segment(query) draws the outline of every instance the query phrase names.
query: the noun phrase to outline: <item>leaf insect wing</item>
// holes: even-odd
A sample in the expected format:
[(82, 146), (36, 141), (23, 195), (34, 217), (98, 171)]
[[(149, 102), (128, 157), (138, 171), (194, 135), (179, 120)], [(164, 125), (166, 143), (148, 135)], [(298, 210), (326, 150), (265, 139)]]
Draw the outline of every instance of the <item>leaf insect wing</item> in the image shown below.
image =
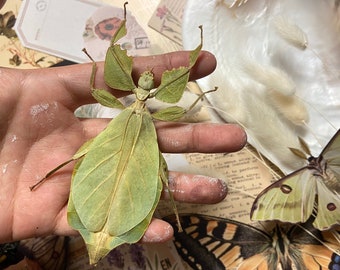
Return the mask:
[(128, 3), (129, 2), (125, 2), (124, 5), (124, 17), (122, 22), (117, 30), (116, 30), (111, 39), (111, 46), (113, 45), (119, 40), (127, 34), (126, 23), (126, 16), (127, 12), (126, 7)]
[[(93, 232), (87, 229), (82, 222), (78, 214), (74, 205), (72, 197), (72, 193), (70, 194), (68, 208), (68, 221), (71, 226), (75, 229), (79, 231), (85, 242), (88, 250), (89, 256), (90, 264), (95, 264), (104, 257), (113, 249), (124, 243), (132, 244), (140, 240), (144, 234), (150, 223), (154, 212), (157, 206), (161, 195), (162, 189), (162, 182), (158, 180), (157, 195), (151, 210), (143, 220), (138, 224), (134, 227), (128, 231), (119, 235), (112, 235), (107, 232), (109, 228), (105, 228), (101, 231), (97, 232)], [(76, 163), (76, 168), (79, 168), (81, 161)]]
[(181, 225), (177, 208), (174, 198), (169, 186), (168, 177), (168, 169), (167, 164), (161, 152), (159, 152), (160, 158), (160, 163), (159, 176), (161, 181), (165, 187), (168, 192), (170, 200), (171, 203), (177, 220), (177, 223), (179, 231), (182, 231), (182, 229)]
[(124, 18), (121, 22), (120, 26), (113, 36), (111, 43), (111, 45), (108, 49), (106, 54), (104, 68), (104, 79), (107, 85), (112, 88), (123, 91), (132, 91), (136, 86), (131, 75), (132, 73), (132, 67), (133, 61), (132, 57), (127, 55), (127, 49), (121, 49), (120, 45), (115, 43), (127, 33), (126, 26), (126, 8), (127, 2), (125, 2), (124, 7)]
[(154, 93), (155, 98), (161, 101), (169, 103), (174, 103), (178, 102), (181, 98), (188, 82), (190, 73), (190, 69), (194, 66), (197, 60), (202, 47), (203, 41), (203, 29), (200, 25), (201, 35), (201, 41), (199, 45), (193, 50), (189, 54), (189, 65), (186, 67), (184, 66), (167, 71), (163, 72), (161, 79), (161, 83)]

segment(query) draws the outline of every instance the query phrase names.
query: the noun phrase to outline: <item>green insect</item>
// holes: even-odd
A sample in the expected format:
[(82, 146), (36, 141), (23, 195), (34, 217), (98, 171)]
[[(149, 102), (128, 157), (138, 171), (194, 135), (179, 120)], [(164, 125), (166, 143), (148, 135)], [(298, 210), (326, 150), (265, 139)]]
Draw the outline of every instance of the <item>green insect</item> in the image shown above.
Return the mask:
[[(46, 175), (45, 179), (70, 161), (77, 160), (73, 172), (68, 207), (68, 221), (71, 227), (79, 231), (85, 241), (88, 251), (91, 264), (95, 264), (113, 249), (124, 243), (134, 243), (140, 240), (148, 227), (156, 207), (159, 201), (163, 185), (168, 189), (168, 174), (167, 165), (158, 147), (157, 136), (153, 120), (176, 121), (188, 111), (178, 106), (172, 106), (151, 114), (145, 105), (145, 101), (150, 98), (155, 98), (168, 103), (174, 103), (180, 100), (189, 78), (190, 70), (197, 60), (200, 51), (202, 47), (202, 29), (201, 33), (201, 44), (194, 50), (190, 52), (189, 66), (177, 68), (163, 73), (160, 86), (155, 89), (153, 74), (150, 70), (142, 73), (136, 87), (131, 76), (133, 60), (116, 42), (127, 34), (126, 15), (119, 28), (114, 35), (106, 55), (104, 70), (104, 78), (107, 85), (112, 88), (123, 91), (132, 91), (135, 95), (136, 99), (133, 104), (125, 108), (123, 104), (106, 90), (95, 88), (94, 84), (97, 67), (93, 60), (93, 66), (90, 84), (93, 97), (101, 104), (108, 107), (122, 109), (121, 113), (109, 123), (107, 127), (96, 137), (86, 142), (70, 160), (60, 165)], [(190, 110), (202, 96), (188, 109)], [(38, 182), (32, 189), (42, 182)]]

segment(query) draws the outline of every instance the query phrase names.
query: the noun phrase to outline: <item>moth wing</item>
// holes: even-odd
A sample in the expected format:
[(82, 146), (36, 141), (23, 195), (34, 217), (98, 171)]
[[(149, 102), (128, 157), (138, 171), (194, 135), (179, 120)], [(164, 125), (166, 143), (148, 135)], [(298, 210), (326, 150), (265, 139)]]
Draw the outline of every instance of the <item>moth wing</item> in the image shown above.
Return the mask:
[(338, 183), (338, 186), (340, 186), (340, 129), (339, 129), (329, 142), (324, 149), (321, 154), (324, 159), (326, 160), (328, 168), (332, 170), (333, 174), (334, 173)]
[[(325, 156), (329, 155), (330, 157), (336, 155), (337, 152), (338, 154), (340, 150), (340, 128), (330, 140), (326, 146), (323, 150), (321, 154), (322, 155), (325, 157)], [(333, 155), (330, 153), (332, 153), (336, 153)]]
[(321, 230), (325, 230), (336, 224), (340, 224), (340, 195), (331, 191), (326, 185), (324, 181), (320, 178), (317, 182), (318, 201), (316, 217), (313, 224), (317, 229)]
[(176, 222), (175, 215), (163, 218), (174, 226), (176, 248), (181, 256), (194, 270), (203, 269), (214, 269), (218, 270), (223, 269), (252, 270), (285, 269), (315, 270), (338, 269), (336, 268), (327, 268), (333, 265), (338, 265), (340, 261), (339, 253), (339, 241), (340, 237), (338, 231), (332, 230), (321, 232), (311, 226), (310, 222), (304, 224), (291, 226), (287, 232), (285, 227), (276, 226), (271, 235), (247, 224), (223, 218), (214, 217), (197, 214), (181, 214), (180, 219), (183, 228), (183, 232), (179, 232), (175, 226)]
[(186, 262), (194, 269), (212, 269), (216, 270), (235, 269), (277, 269), (275, 268), (270, 268), (268, 256), (263, 251), (270, 247), (271, 243), (271, 237), (264, 232), (246, 224), (227, 219), (197, 214), (180, 214), (180, 222), (184, 232), (179, 232), (176, 226), (177, 222), (175, 215), (170, 216), (163, 218), (174, 227), (175, 239), (175, 245), (179, 253)]
[[(332, 229), (325, 231), (321, 231), (312, 226), (313, 219), (312, 218), (306, 222), (306, 223), (292, 227), (287, 234), (288, 238), (290, 241), (289, 252), (291, 260), (298, 270), (301, 265), (305, 265), (304, 269), (313, 270), (337, 269), (335, 267), (331, 268), (333, 261), (335, 262), (336, 258), (339, 254), (340, 236), (339, 231)], [(300, 262), (302, 258), (303, 263)]]
[(335, 224), (340, 224), (340, 194), (339, 196), (340, 190), (340, 128), (326, 146), (322, 152), (320, 156), (326, 161), (324, 174), (323, 179), (318, 180), (318, 209), (316, 218), (314, 222), (314, 226), (320, 230), (324, 230)]
[(294, 223), (299, 222), (304, 222), (309, 218), (312, 213), (315, 201), (316, 191), (317, 193), (316, 180), (312, 175), (311, 170), (307, 168), (303, 168), (275, 182), (265, 189), (258, 195), (253, 204), (251, 210), (251, 219), (263, 221), (268, 220), (277, 220)]
[(306, 244), (308, 245), (302, 245), (300, 251), (302, 255), (303, 261), (306, 266), (306, 269), (311, 270), (321, 270), (319, 269), (326, 270), (331, 269), (333, 268), (328, 268), (330, 264), (332, 261), (333, 251), (324, 246), (320, 245), (310, 245)]
[[(58, 270), (62, 269), (66, 269), (67, 261), (68, 254), (67, 254), (69, 239), (67, 236), (49, 235), (48, 236), (38, 237), (28, 239), (20, 241), (20, 253), (13, 256), (17, 259), (19, 254), (30, 257), (35, 259), (33, 260), (38, 263), (40, 269)], [(11, 256), (11, 250), (7, 250), (1, 249), (2, 255), (7, 257)], [(5, 262), (0, 264), (1, 268), (5, 267)], [(23, 268), (19, 266), (14, 266), (14, 268), (21, 269)]]
[(326, 183), (329, 188), (333, 190), (339, 194), (340, 192), (340, 130), (338, 130), (338, 131), (333, 137), (322, 152), (321, 155), (326, 161), (326, 177), (329, 177), (326, 179)]
[(109, 234), (118, 236), (130, 230), (142, 221), (150, 212), (158, 195), (159, 167), (159, 152), (155, 128), (151, 116), (147, 113), (135, 114), (134, 109), (129, 107), (111, 121), (107, 128), (94, 139), (89, 150), (81, 162), (74, 176), (71, 186), (72, 199), (78, 216), (87, 230), (94, 232), (100, 232), (108, 222)]

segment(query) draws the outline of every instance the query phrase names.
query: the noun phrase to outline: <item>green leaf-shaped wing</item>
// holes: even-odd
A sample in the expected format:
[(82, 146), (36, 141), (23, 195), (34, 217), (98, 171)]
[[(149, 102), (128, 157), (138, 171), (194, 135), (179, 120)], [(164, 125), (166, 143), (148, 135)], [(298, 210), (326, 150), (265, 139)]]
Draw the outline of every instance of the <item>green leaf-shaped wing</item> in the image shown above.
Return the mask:
[[(130, 244), (138, 242), (144, 234), (150, 223), (155, 209), (158, 204), (160, 197), (162, 189), (162, 183), (159, 178), (158, 185), (158, 191), (155, 202), (150, 212), (144, 220), (129, 231), (121, 235), (117, 236), (113, 236), (108, 233), (110, 224), (106, 223), (104, 228), (98, 232), (92, 232), (87, 229), (82, 223), (75, 209), (73, 201), (72, 196), (69, 197), (68, 210), (68, 219), (69, 223), (73, 228), (78, 230), (82, 236), (86, 244), (90, 260), (90, 264), (95, 264), (101, 259), (105, 256), (113, 249), (124, 243), (130, 243)], [(75, 167), (75, 171), (80, 165), (81, 161), (78, 161)]]
[(194, 66), (198, 58), (200, 52), (202, 48), (202, 29), (200, 26), (201, 30), (201, 42), (196, 49), (192, 50), (189, 55), (189, 66), (185, 67), (182, 67), (166, 71), (162, 74), (161, 83), (155, 92), (155, 98), (164, 102), (173, 103), (178, 102), (181, 98), (188, 82), (190, 73), (190, 69)]
[(111, 45), (114, 45), (116, 42), (127, 34), (126, 23), (126, 11), (124, 6), (124, 20), (122, 20), (122, 21), (118, 29), (117, 29), (112, 37), (111, 41)]
[(71, 192), (73, 203), (82, 223), (87, 230), (94, 232), (99, 232), (108, 224), (108, 233), (113, 236), (118, 236), (127, 232), (144, 220), (151, 210), (158, 194), (159, 149), (158, 149), (156, 133), (151, 116), (146, 112), (136, 113), (133, 107), (129, 107), (114, 119), (110, 123), (106, 129), (93, 140), (89, 150), (79, 166), (72, 181)]
[(136, 87), (134, 83), (131, 75), (132, 71), (132, 57), (127, 55), (127, 51), (121, 49), (120, 45), (114, 43), (126, 34), (126, 30), (125, 19), (121, 25), (112, 39), (112, 44), (109, 48), (106, 54), (105, 64), (104, 69), (104, 79), (107, 85), (112, 88), (119, 90), (126, 91), (131, 91)]
[(190, 69), (186, 67), (180, 67), (180, 68), (169, 70), (171, 71), (166, 71), (162, 74), (161, 83), (157, 89), (155, 93), (155, 98), (164, 102), (173, 103), (178, 102), (181, 98), (188, 82)]

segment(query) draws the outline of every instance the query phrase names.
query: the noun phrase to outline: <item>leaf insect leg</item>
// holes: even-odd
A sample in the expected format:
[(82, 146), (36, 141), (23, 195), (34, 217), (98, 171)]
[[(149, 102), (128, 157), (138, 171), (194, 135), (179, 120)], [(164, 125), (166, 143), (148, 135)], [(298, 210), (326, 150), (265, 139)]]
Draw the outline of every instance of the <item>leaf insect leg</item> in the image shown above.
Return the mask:
[(202, 93), (198, 96), (198, 97), (186, 111), (186, 113), (192, 110), (196, 105), (206, 94), (217, 91), (218, 87), (215, 86), (215, 88)]
[(88, 152), (88, 148), (91, 143), (92, 143), (93, 139), (89, 139), (91, 140), (85, 142), (78, 150), (73, 156), (72, 158), (62, 163), (55, 168), (50, 171), (46, 174), (44, 178), (43, 178), (35, 184), (34, 185), (29, 187), (31, 191), (33, 191), (39, 187), (42, 184), (52, 175), (60, 169), (71, 162), (82, 158)]
[(45, 182), (48, 178), (49, 177), (57, 171), (66, 165), (74, 160), (73, 158), (71, 159), (66, 161), (59, 165), (55, 168), (47, 173), (44, 178), (43, 178), (35, 184), (34, 185), (29, 187), (31, 191), (33, 191), (39, 186)]
[(172, 193), (170, 190), (169, 185), (168, 174), (168, 170), (166, 162), (164, 159), (164, 158), (161, 153), (162, 152), (159, 152), (160, 158), (160, 163), (159, 176), (165, 187), (168, 192), (173, 209), (176, 217), (178, 229), (179, 232), (183, 232), (182, 227), (180, 221), (178, 212), (176, 204)]
[[(177, 220), (177, 224), (179, 232), (182, 232), (182, 228), (179, 217), (177, 208), (172, 192), (170, 191), (168, 179), (168, 170), (166, 162), (160, 151), (160, 163), (159, 176), (166, 188), (168, 192), (172, 206), (173, 206), (174, 212)], [(201, 94), (199, 96), (187, 110), (184, 110), (177, 115), (179, 118), (181, 117), (187, 112), (193, 109), (194, 107), (201, 98), (208, 93), (209, 93), (213, 92), (217, 90), (216, 86), (214, 89), (204, 92)], [(173, 106), (175, 107), (170, 107), (163, 110), (170, 110), (174, 109), (175, 110), (181, 107)], [(169, 116), (167, 114), (163, 115), (161, 109), (160, 113), (164, 118), (165, 115)], [(155, 117), (156, 119), (160, 119), (161, 117), (159, 118)]]
[(93, 58), (90, 55), (84, 47), (82, 50), (88, 57), (92, 62), (92, 71), (90, 81), (91, 95), (102, 105), (111, 108), (122, 109), (126, 108), (125, 107), (117, 98), (107, 91), (103, 89), (99, 89), (95, 88), (95, 78), (97, 71), (97, 65)]
[(201, 93), (188, 109), (185, 109), (181, 107), (177, 106), (173, 106), (162, 109), (153, 113), (152, 116), (154, 119), (164, 121), (176, 121), (178, 120), (184, 115), (193, 109), (198, 102), (202, 99), (202, 97), (209, 93), (216, 91), (219, 87), (215, 87), (214, 89)]

